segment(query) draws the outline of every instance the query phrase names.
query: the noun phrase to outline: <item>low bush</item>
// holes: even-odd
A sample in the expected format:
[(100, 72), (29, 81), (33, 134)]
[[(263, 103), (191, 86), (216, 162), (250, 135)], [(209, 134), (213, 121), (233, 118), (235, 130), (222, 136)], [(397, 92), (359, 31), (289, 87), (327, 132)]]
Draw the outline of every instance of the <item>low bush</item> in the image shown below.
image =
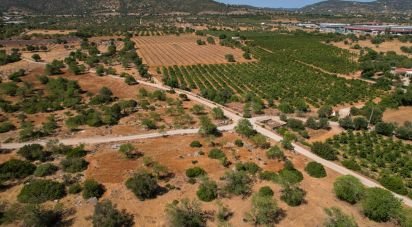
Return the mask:
[(190, 145), (190, 147), (194, 148), (198, 148), (202, 147), (202, 145), (199, 141), (195, 140), (196, 141), (192, 141)]
[(275, 147), (271, 147), (268, 151), (267, 149), (266, 154), (267, 158), (272, 159), (284, 160), (285, 158), (285, 156), (283, 152), (278, 146), (273, 146)]
[(69, 158), (81, 158), (87, 155), (87, 151), (85, 150), (83, 145), (73, 148), (69, 149), (66, 153), (66, 157)]
[(306, 165), (305, 170), (310, 176), (317, 178), (322, 178), (327, 176), (325, 169), (322, 164), (315, 162), (310, 162)]
[(351, 170), (358, 171), (362, 170), (361, 169), (361, 167), (355, 160), (351, 159), (349, 160), (345, 160), (341, 161), (342, 165), (347, 168)]
[(201, 201), (208, 202), (212, 201), (216, 199), (218, 195), (218, 188), (216, 182), (208, 179), (204, 179), (200, 185), (198, 190), (196, 194), (197, 194), (197, 196)]
[(336, 151), (328, 144), (327, 143), (315, 142), (312, 147), (312, 152), (327, 160), (331, 160), (332, 161), (337, 159)]
[(44, 164), (37, 166), (36, 171), (35, 169), (34, 175), (38, 177), (42, 177), (52, 175), (58, 170), (58, 167), (55, 165), (51, 163), (47, 163), (45, 164)]
[(395, 198), (393, 194), (386, 190), (379, 188), (368, 188), (362, 201), (362, 209), (365, 216), (374, 221), (379, 222), (385, 222), (397, 218), (401, 211), (402, 205), (399, 199)]
[(16, 153), (23, 157), (29, 161), (34, 161), (38, 160), (42, 161), (46, 161), (47, 159), (50, 155), (50, 153), (46, 152), (43, 147), (39, 144), (29, 144), (31, 145), (26, 145), (19, 149), (20, 150)]
[(70, 185), (68, 189), (68, 193), (71, 194), (77, 194), (81, 192), (82, 190), (82, 188), (80, 184), (79, 183), (75, 183), (71, 185)]
[(336, 207), (331, 207), (333, 208), (325, 208), (325, 212), (328, 216), (324, 224), (325, 227), (358, 227), (358, 226), (353, 216), (350, 216), (343, 213), (340, 209)]
[(288, 186), (284, 188), (281, 193), (281, 200), (285, 202), (290, 206), (298, 206), (302, 204), (303, 203), (306, 192), (302, 189), (298, 187), (294, 186)]
[(293, 164), (289, 161), (287, 161), (284, 168), (279, 172), (279, 180), (281, 184), (286, 184), (284, 185), (291, 184), (295, 184), (301, 182), (303, 179), (303, 174), (298, 170), (294, 168)]
[(252, 185), (252, 180), (245, 171), (232, 171), (225, 173), (224, 179), (225, 177), (225, 182), (224, 191), (229, 194), (240, 195), (246, 196), (250, 194)]
[(239, 139), (236, 139), (234, 143), (237, 147), (243, 147), (244, 145), (243, 141)]
[(103, 200), (103, 201), (96, 204), (92, 218), (93, 227), (108, 226), (131, 227), (135, 225), (134, 220), (133, 215), (132, 215), (128, 213), (124, 210), (120, 211), (116, 209), (116, 206), (112, 204), (109, 200)]
[(24, 186), (21, 191), (17, 198), (19, 202), (26, 203), (43, 203), (50, 200), (54, 200), (63, 198), (66, 194), (65, 190), (65, 186), (61, 183), (49, 180), (34, 180)]
[(36, 166), (29, 162), (15, 159), (11, 159), (11, 160), (5, 162), (1, 164), (0, 165), (0, 180), (7, 180), (20, 179), (24, 178), (33, 174), (36, 169)]
[(63, 171), (67, 172), (72, 173), (80, 172), (86, 170), (88, 166), (88, 162), (85, 160), (81, 158), (69, 158), (61, 161), (61, 163)]
[(408, 193), (408, 191), (403, 182), (402, 178), (397, 176), (393, 176), (383, 175), (379, 180), (380, 183), (386, 188), (398, 194), (403, 195), (407, 195)]
[(226, 158), (226, 156), (224, 152), (219, 149), (215, 148), (215, 149), (210, 150), (208, 154), (208, 157), (213, 159), (217, 159), (222, 160), (220, 159)]
[(126, 185), (128, 189), (129, 189), (134, 193), (136, 197), (143, 201), (143, 200), (155, 198), (157, 196), (160, 187), (157, 182), (156, 177), (148, 173), (144, 172), (140, 172), (135, 174), (134, 175), (134, 176), (130, 178), (126, 181)]
[(252, 162), (247, 162), (243, 163), (239, 162), (241, 163), (236, 163), (236, 170), (239, 171), (245, 171), (251, 174), (255, 174), (262, 170), (261, 169), (256, 163)]
[(338, 177), (334, 183), (334, 191), (337, 197), (342, 200), (352, 204), (354, 204), (361, 200), (364, 194), (365, 190), (365, 189), (362, 183), (356, 178), (350, 175), (344, 175), (346, 176), (342, 176)]
[(206, 175), (207, 174), (205, 170), (199, 167), (192, 167), (194, 168), (190, 168), (186, 170), (186, 176), (190, 178), (194, 178)]
[(86, 180), (83, 185), (82, 195), (84, 199), (88, 199), (94, 197), (99, 198), (104, 194), (105, 190), (104, 186), (96, 181), (92, 179), (88, 179), (90, 180)]
[(260, 188), (258, 193), (259, 193), (260, 196), (267, 196), (272, 197), (274, 194), (273, 190), (268, 186), (265, 186)]
[(206, 226), (207, 219), (203, 211), (201, 210), (200, 205), (197, 201), (190, 201), (186, 199), (182, 199), (184, 200), (174, 202), (166, 205), (166, 209), (165, 211), (169, 221), (171, 227), (188, 227), (193, 226), (202, 227)]
[(279, 181), (279, 177), (277, 173), (269, 171), (264, 171), (260, 173), (259, 178), (259, 179), (264, 180), (275, 182), (278, 182)]

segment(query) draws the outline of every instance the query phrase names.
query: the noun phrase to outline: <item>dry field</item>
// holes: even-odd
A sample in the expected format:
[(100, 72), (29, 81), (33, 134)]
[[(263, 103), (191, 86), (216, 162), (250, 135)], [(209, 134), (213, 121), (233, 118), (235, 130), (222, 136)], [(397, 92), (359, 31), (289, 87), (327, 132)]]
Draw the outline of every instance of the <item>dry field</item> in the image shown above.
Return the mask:
[[(140, 201), (125, 187), (124, 182), (137, 170), (145, 168), (141, 159), (135, 160), (125, 160), (119, 153), (113, 144), (104, 144), (86, 147), (91, 151), (86, 158), (90, 163), (84, 178), (93, 178), (105, 185), (106, 191), (102, 199), (109, 199), (121, 209), (125, 209), (134, 215), (136, 226), (166, 226), (167, 222), (164, 210), (165, 205), (179, 199), (188, 198), (192, 199), (196, 198), (196, 191), (199, 184), (189, 184), (184, 173), (186, 169), (195, 166), (201, 167), (207, 171), (209, 177), (217, 181), (220, 186), (223, 182), (219, 179), (227, 170), (216, 160), (197, 154), (197, 151), (201, 150), (207, 153), (211, 148), (209, 140), (196, 135), (152, 139), (139, 141), (131, 141), (137, 149), (167, 167), (176, 175), (167, 183), (179, 188), (168, 192), (152, 200)], [(338, 174), (327, 169), (328, 177), (320, 179), (312, 178), (305, 173), (303, 169), (308, 161), (304, 157), (290, 153), (286, 153), (289, 158), (304, 175), (304, 179), (300, 186), (307, 192), (306, 203), (297, 207), (290, 207), (280, 200), (281, 188), (278, 184), (260, 181), (256, 182), (252, 190), (256, 191), (263, 186), (269, 186), (274, 190), (276, 199), (280, 208), (284, 211), (285, 217), (276, 225), (285, 227), (312, 226), (321, 226), (326, 216), (323, 208), (335, 206), (340, 208), (346, 213), (354, 216), (359, 226), (365, 227), (394, 226), (388, 223), (384, 224), (372, 222), (361, 215), (358, 207), (350, 205), (337, 199), (332, 192), (332, 185)], [(244, 141), (247, 145), (243, 148), (237, 148), (232, 142), (240, 136), (233, 133), (227, 133), (214, 141), (226, 154), (230, 161), (235, 161), (235, 155), (240, 155), (240, 161), (253, 161), (265, 170), (278, 171), (282, 168), (282, 163), (272, 160), (267, 160), (263, 150), (253, 148), (249, 141)], [(75, 208), (76, 212), (71, 216), (74, 226), (91, 226), (91, 220), (87, 218), (93, 214), (93, 205), (81, 198), (81, 195), (69, 195), (60, 201), (66, 208)], [(238, 196), (221, 199), (222, 203), (230, 208), (235, 213), (229, 222), (233, 226), (252, 226), (243, 221), (244, 214), (251, 210), (251, 197), (244, 199)], [(20, 184), (0, 193), (1, 200), (13, 202), (21, 188)], [(217, 206), (216, 202), (202, 203), (202, 210), (217, 211)], [(194, 140), (199, 140), (204, 146), (200, 148), (192, 148), (188, 145)], [(7, 155), (0, 155), (2, 162), (16, 156), (14, 152)], [(64, 174), (60, 171), (51, 178), (58, 180)], [(208, 226), (217, 226), (216, 222), (209, 221)], [(47, 202), (46, 205), (52, 206), (55, 202)], [(193, 164), (194, 159), (199, 163)], [(165, 185), (166, 181), (160, 184)]]
[(408, 121), (412, 122), (412, 107), (401, 107), (398, 109), (392, 109), (385, 111), (383, 118), (384, 121), (386, 122), (390, 122), (397, 123), (401, 126), (404, 122)]
[(336, 46), (338, 46), (337, 47), (350, 50), (355, 53), (359, 54), (359, 52), (361, 51), (350, 48), (354, 45), (359, 44), (362, 48), (367, 47), (372, 49), (378, 52), (384, 52), (393, 51), (399, 54), (409, 56), (411, 55), (403, 52), (399, 49), (403, 46), (412, 47), (412, 43), (403, 43), (398, 40), (388, 41), (385, 42), (378, 45), (374, 44), (372, 44), (370, 40), (360, 40), (360, 41), (353, 43), (349, 45), (345, 45), (344, 42), (337, 42), (332, 44)]
[(205, 40), (207, 38), (193, 35), (182, 35), (180, 36), (162, 36), (140, 37), (133, 38), (137, 45), (139, 55), (143, 58), (144, 63), (152, 67), (156, 67), (178, 65), (210, 64), (228, 63), (224, 56), (227, 54), (233, 54), (237, 62), (246, 62), (242, 55), (243, 55), (243, 50), (220, 46), (217, 39), (215, 45), (197, 45), (196, 40), (201, 39)]

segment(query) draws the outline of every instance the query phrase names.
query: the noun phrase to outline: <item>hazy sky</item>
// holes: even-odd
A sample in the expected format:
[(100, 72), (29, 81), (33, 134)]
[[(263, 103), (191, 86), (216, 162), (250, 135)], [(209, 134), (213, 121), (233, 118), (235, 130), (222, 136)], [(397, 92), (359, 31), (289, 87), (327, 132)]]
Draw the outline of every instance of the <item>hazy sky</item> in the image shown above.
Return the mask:
[[(216, 1), (231, 4), (243, 4), (256, 6), (261, 7), (266, 7), (281, 8), (279, 7), (288, 8), (298, 8), (306, 5), (311, 4), (322, 1), (323, 0), (218, 0)], [(374, 1), (372, 0), (357, 0), (360, 1), (366, 2), (370, 1)]]

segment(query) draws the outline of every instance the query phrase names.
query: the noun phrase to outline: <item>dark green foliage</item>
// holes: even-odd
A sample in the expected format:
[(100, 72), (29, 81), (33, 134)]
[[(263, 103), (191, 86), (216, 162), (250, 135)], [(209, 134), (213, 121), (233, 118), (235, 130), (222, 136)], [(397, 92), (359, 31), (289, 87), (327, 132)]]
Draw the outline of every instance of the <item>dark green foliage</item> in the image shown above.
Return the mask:
[(341, 162), (343, 166), (351, 170), (358, 171), (362, 170), (361, 169), (361, 167), (355, 160), (351, 159), (349, 160), (344, 160)]
[(375, 129), (376, 133), (387, 136), (392, 136), (396, 126), (391, 123), (380, 122), (375, 125)]
[(230, 194), (246, 196), (250, 194), (251, 192), (252, 180), (245, 171), (232, 171), (230, 172), (226, 172), (224, 178), (225, 178), (225, 182), (224, 191)]
[(356, 117), (353, 119), (354, 129), (357, 130), (366, 130), (368, 127), (368, 120), (366, 118), (362, 117)]
[(353, 129), (351, 130), (355, 129), (355, 128), (352, 118), (349, 116), (346, 117), (339, 120), (339, 125), (343, 128), (347, 130)]
[(255, 174), (262, 170), (261, 169), (256, 163), (252, 162), (244, 162), (246, 163), (238, 162), (240, 163), (236, 163), (236, 170), (239, 171), (245, 171), (249, 173), (250, 174)]
[(401, 139), (408, 140), (412, 140), (412, 122), (406, 122), (405, 121), (404, 126), (398, 127), (396, 130), (396, 136)]
[(206, 175), (207, 174), (205, 170), (199, 167), (192, 167), (194, 168), (190, 168), (186, 170), (186, 176), (190, 178), (194, 178)]
[(169, 224), (173, 227), (206, 227), (206, 223), (207, 219), (203, 211), (201, 210), (200, 205), (197, 201), (190, 201), (187, 199), (182, 199), (184, 200), (174, 202), (166, 205), (166, 209), (165, 211), (169, 220)]
[(25, 184), (17, 198), (19, 202), (26, 203), (43, 203), (50, 200), (54, 200), (63, 198), (66, 194), (64, 185), (60, 183), (49, 180), (32, 180), (29, 184)]
[(81, 158), (70, 158), (62, 160), (60, 164), (61, 164), (63, 171), (71, 173), (81, 172), (87, 169), (88, 165), (88, 162), (85, 160)]
[(268, 197), (272, 197), (274, 194), (273, 190), (268, 186), (263, 186), (265, 187), (261, 187), (259, 190), (258, 194), (261, 196)]
[[(3, 133), (11, 131), (16, 129), (16, 127), (11, 123), (7, 121), (3, 121), (5, 122), (1, 122), (0, 125), (0, 133)], [(0, 105), (1, 107), (1, 103)]]
[(8, 55), (5, 50), (0, 50), (0, 65), (5, 65), (11, 63), (16, 62), (21, 60), (21, 54), (17, 51), (19, 50), (13, 49), (11, 54)]
[(324, 223), (324, 227), (358, 227), (358, 226), (353, 216), (346, 215), (346, 214), (342, 212), (339, 208), (335, 207), (331, 207), (333, 208), (325, 208), (325, 212), (328, 216), (328, 217)]
[(365, 216), (374, 221), (379, 222), (385, 222), (398, 217), (400, 211), (402, 206), (400, 201), (392, 195), (389, 191), (379, 188), (370, 188), (366, 190), (364, 199), (362, 201), (362, 209)]
[(120, 211), (116, 208), (116, 205), (114, 205), (108, 200), (104, 200), (102, 201), (97, 203), (95, 207), (93, 216), (92, 217), (92, 222), (94, 227), (110, 227), (108, 226), (117, 227), (131, 227), (135, 224), (133, 219), (133, 215), (128, 213), (124, 210)]
[(63, 61), (55, 60), (53, 60), (52, 63), (46, 65), (46, 67), (45, 71), (47, 75), (55, 75), (62, 74), (62, 73), (61, 69), (65, 67)]
[(134, 176), (130, 178), (126, 181), (126, 184), (127, 188), (131, 190), (139, 200), (153, 199), (157, 196), (159, 192), (159, 188), (160, 188), (155, 177), (152, 175), (148, 173), (144, 172), (141, 172), (134, 174)]
[(70, 185), (68, 189), (68, 193), (71, 194), (77, 194), (81, 192), (82, 190), (82, 188), (80, 184), (79, 183), (75, 183), (71, 185)]
[(252, 210), (246, 214), (245, 220), (250, 223), (256, 226), (265, 225), (269, 226), (278, 221), (279, 215), (280, 215), (279, 210), (279, 209), (275, 200), (269, 195), (263, 195), (259, 193), (256, 193), (252, 198)]
[(212, 114), (214, 119), (221, 120), (225, 119), (225, 116), (223, 110), (221, 108), (217, 107), (218, 108), (213, 108), (212, 110)]
[(74, 148), (72, 148), (65, 153), (66, 157), (69, 158), (81, 158), (87, 155), (87, 151), (84, 149), (84, 145), (79, 145), (81, 146), (78, 146)]
[(287, 126), (293, 130), (295, 131), (304, 130), (305, 128), (304, 124), (301, 120), (290, 118), (287, 121)]
[(315, 162), (310, 162), (306, 165), (305, 170), (310, 176), (317, 178), (322, 178), (327, 176), (325, 169), (322, 164)]
[(403, 182), (402, 178), (398, 176), (394, 176), (384, 175), (379, 180), (380, 183), (386, 188), (398, 194), (403, 195), (407, 195), (408, 193), (408, 191)]
[(33, 174), (37, 167), (29, 162), (13, 159), (10, 160), (5, 162), (1, 164), (0, 165), (0, 180), (9, 180), (20, 179), (24, 178)]
[(137, 150), (132, 144), (128, 143), (126, 144), (122, 144), (119, 149), (119, 152), (123, 154), (127, 159), (133, 159), (137, 158), (142, 155), (142, 154), (137, 151)]
[(202, 147), (202, 145), (199, 141), (195, 140), (196, 141), (192, 141), (190, 145), (190, 147), (197, 148), (198, 148)]
[(196, 192), (197, 196), (201, 201), (208, 202), (212, 201), (216, 199), (218, 195), (218, 188), (216, 182), (212, 180), (207, 179), (203, 179), (202, 182), (199, 187), (198, 191)]
[(250, 122), (246, 119), (241, 119), (238, 124), (235, 128), (236, 132), (247, 137), (251, 137), (255, 135), (256, 135), (256, 131), (253, 128), (253, 127)]
[(206, 116), (201, 116), (200, 119), (200, 125), (199, 134), (201, 134), (203, 136), (210, 136), (208, 135), (219, 136), (220, 134), (220, 133), (216, 125), (213, 124), (210, 119)]
[(266, 156), (270, 159), (284, 160), (285, 158), (285, 156), (283, 152), (278, 146), (273, 146), (275, 147), (272, 147), (268, 150), (266, 152)]
[(312, 152), (327, 160), (336, 160), (337, 158), (336, 151), (328, 144), (327, 143), (315, 142), (312, 146)]
[(234, 143), (237, 147), (243, 147), (244, 144), (242, 140), (238, 139), (236, 139)]
[(279, 182), (285, 185), (292, 184), (292, 185), (301, 182), (303, 179), (303, 175), (299, 170), (295, 169), (293, 165), (290, 161), (286, 161), (285, 164), (284, 168), (279, 172)]
[(215, 148), (211, 150), (210, 150), (208, 154), (208, 157), (213, 159), (217, 159), (222, 160), (220, 159), (226, 158), (226, 156), (224, 152), (219, 149)]
[(318, 110), (317, 112), (319, 117), (320, 118), (328, 118), (333, 114), (333, 110), (332, 106), (328, 105), (323, 105), (325, 106), (321, 106)]
[(261, 180), (265, 180), (274, 182), (278, 182), (279, 181), (279, 177), (277, 173), (269, 171), (264, 171), (260, 173), (259, 177)]
[(82, 195), (84, 199), (88, 199), (94, 197), (99, 198), (104, 194), (105, 190), (104, 186), (96, 181), (92, 179), (88, 179), (90, 180), (86, 180), (83, 185)]
[(268, 149), (270, 147), (270, 143), (268, 142), (266, 137), (259, 133), (255, 135), (250, 138), (257, 147), (264, 149)]
[(3, 94), (11, 96), (15, 96), (18, 88), (17, 84), (14, 82), (7, 82), (5, 83), (0, 83), (0, 94)]
[(42, 177), (52, 175), (58, 170), (58, 167), (55, 165), (51, 163), (47, 163), (45, 164), (44, 164), (37, 166), (36, 171), (35, 169), (34, 175), (38, 177)]
[(352, 204), (354, 204), (361, 200), (364, 195), (365, 189), (361, 182), (356, 178), (352, 176), (348, 175), (344, 176), (342, 176), (338, 177), (334, 183), (334, 191), (337, 197), (342, 200)]
[(297, 206), (301, 205), (304, 201), (304, 198), (306, 194), (306, 192), (302, 189), (296, 186), (287, 186), (282, 190), (281, 199), (281, 200), (285, 202), (290, 206)]

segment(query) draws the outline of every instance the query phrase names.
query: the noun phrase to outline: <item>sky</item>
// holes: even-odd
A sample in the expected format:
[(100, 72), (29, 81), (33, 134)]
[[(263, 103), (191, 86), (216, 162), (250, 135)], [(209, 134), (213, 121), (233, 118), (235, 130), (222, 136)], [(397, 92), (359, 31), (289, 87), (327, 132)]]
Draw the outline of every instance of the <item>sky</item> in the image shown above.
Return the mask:
[[(322, 1), (323, 0), (218, 0), (216, 1), (221, 2), (229, 4), (235, 4), (250, 5), (260, 7), (284, 8), (298, 8), (311, 4)], [(356, 0), (366, 2), (371, 1), (373, 0)]]

